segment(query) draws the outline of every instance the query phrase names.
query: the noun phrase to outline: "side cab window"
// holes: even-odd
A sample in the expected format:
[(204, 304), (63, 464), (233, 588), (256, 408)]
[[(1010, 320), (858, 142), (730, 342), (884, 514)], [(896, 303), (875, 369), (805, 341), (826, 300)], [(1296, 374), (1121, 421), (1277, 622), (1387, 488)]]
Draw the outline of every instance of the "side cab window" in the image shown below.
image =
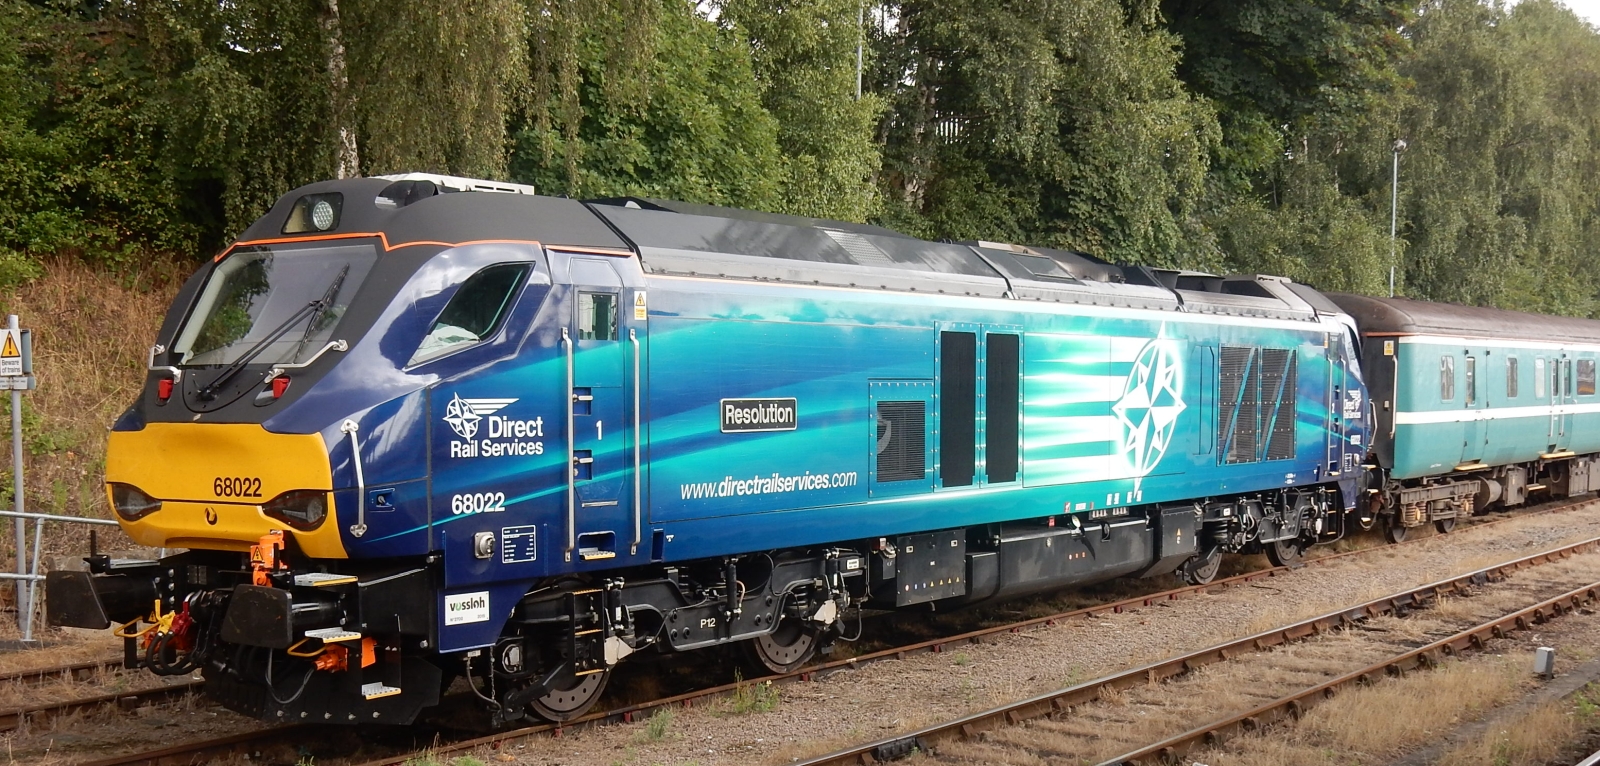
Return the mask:
[(465, 280), (442, 311), (408, 363), (408, 367), (439, 358), (476, 344), (493, 336), (499, 329), (520, 287), (527, 281), (530, 264), (512, 263), (485, 267)]

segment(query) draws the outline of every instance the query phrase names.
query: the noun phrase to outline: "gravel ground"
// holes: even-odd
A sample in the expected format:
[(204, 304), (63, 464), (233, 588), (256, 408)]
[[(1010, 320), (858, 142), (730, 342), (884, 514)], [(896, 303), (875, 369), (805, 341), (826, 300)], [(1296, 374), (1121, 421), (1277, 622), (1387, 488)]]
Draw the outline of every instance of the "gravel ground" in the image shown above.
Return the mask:
[[(1193, 753), (1184, 763), (1227, 766), (1231, 764), (1294, 763), (1300, 766), (1395, 766), (1487, 764), (1490, 760), (1459, 760), (1454, 749), (1488, 735), (1517, 733), (1530, 709), (1579, 689), (1592, 701), (1595, 687), (1583, 688), (1597, 681), (1596, 657), (1600, 654), (1600, 612), (1585, 609), (1503, 639), (1491, 641), (1484, 651), (1451, 661), (1488, 676), (1509, 668), (1510, 691), (1498, 693), (1497, 705), (1457, 711), (1458, 716), (1429, 721), (1409, 738), (1396, 738), (1387, 749), (1380, 740), (1365, 748), (1329, 747), (1326, 721), (1308, 720), (1293, 724), (1275, 726), (1215, 748)], [(1568, 736), (1543, 743), (1550, 758), (1521, 759), (1511, 752), (1499, 752), (1491, 762), (1572, 764), (1594, 751), (1597, 717), (1592, 713), (1581, 715), (1562, 733)], [(1557, 648), (1556, 679), (1547, 683), (1532, 674), (1534, 652), (1543, 645)], [(1382, 705), (1383, 685), (1353, 690), (1341, 696), (1350, 708)], [(1438, 671), (1413, 674), (1407, 681), (1388, 684), (1413, 682), (1430, 687), (1422, 693), (1436, 692)]]
[(1522, 519), (1486, 528), (1469, 528), (1407, 548), (1370, 554), (1312, 567), (1273, 581), (1081, 621), (1001, 636), (959, 652), (922, 655), (831, 674), (815, 682), (780, 687), (778, 703), (766, 712), (740, 712), (747, 708), (724, 703), (673, 711), (670, 722), (607, 727), (482, 753), (479, 757), (494, 763), (629, 766), (636, 764), (781, 764), (861, 741), (881, 738), (1162, 658), (1513, 558), (1600, 535), (1600, 503), (1572, 511)]
[[(936, 756), (921, 762), (973, 765), (1033, 766), (1057, 762), (1095, 764), (1192, 729), (1197, 723), (1238, 714), (1425, 644), (1440, 640), (1491, 619), (1593, 583), (1600, 574), (1600, 553), (1591, 553), (1518, 573), (1464, 597), (1454, 597), (1404, 618), (1386, 617), (1371, 620), (1357, 628), (1322, 635), (1265, 652), (1248, 654), (1163, 683), (1126, 690), (1057, 718), (1044, 718), (989, 733), (980, 740), (941, 746)], [(1344, 751), (1340, 757), (1382, 759), (1395, 754), (1391, 741), (1373, 741), (1359, 752)], [(1199, 758), (1204, 763), (1226, 763), (1226, 758)]]

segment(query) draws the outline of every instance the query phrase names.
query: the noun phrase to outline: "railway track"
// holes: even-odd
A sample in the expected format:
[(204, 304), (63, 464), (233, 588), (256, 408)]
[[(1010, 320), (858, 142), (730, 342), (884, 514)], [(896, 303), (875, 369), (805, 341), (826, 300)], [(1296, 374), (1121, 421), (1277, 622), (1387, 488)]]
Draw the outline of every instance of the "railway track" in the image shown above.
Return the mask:
[(1541, 602), (1492, 619), (1423, 646), (1393, 655), (1335, 678), (1300, 689), (1244, 712), (1209, 723), (1105, 761), (1100, 766), (1143, 766), (1166, 763), (1201, 746), (1216, 746), (1239, 734), (1257, 730), (1288, 718), (1298, 718), (1317, 705), (1356, 685), (1369, 685), (1386, 676), (1436, 667), (1444, 658), (1482, 651), (1489, 641), (1532, 628), (1600, 601), (1600, 581), (1596, 581)]
[(0, 684), (35, 686), (61, 680), (84, 682), (89, 681), (101, 674), (116, 671), (122, 668), (122, 659), (112, 659), (74, 663), (43, 668), (17, 671), (0, 675)]
[(185, 678), (163, 686), (133, 691), (114, 692), (60, 702), (0, 710), (0, 733), (16, 730), (26, 723), (38, 723), (57, 717), (96, 709), (105, 706), (113, 706), (122, 710), (129, 710), (145, 705), (173, 700), (198, 691), (203, 685), (203, 681), (196, 678)]
[[(913, 732), (857, 745), (798, 763), (802, 766), (837, 766), (880, 763), (920, 752), (940, 761), (941, 750), (956, 745), (1002, 738), (1007, 731), (1067, 716), (1087, 721), (1085, 707), (1184, 677), (1209, 666), (1241, 659), (1359, 625), (1379, 616), (1396, 616), (1438, 603), (1442, 599), (1503, 578), (1515, 571), (1560, 560), (1576, 554), (1600, 550), (1600, 537), (1401, 592), (1280, 627), (927, 727)], [(1242, 732), (1252, 731), (1288, 717), (1297, 717), (1352, 684), (1369, 684), (1382, 677), (1437, 665), (1443, 658), (1482, 649), (1488, 641), (1544, 622), (1600, 600), (1600, 582), (1595, 582), (1494, 618), (1418, 648), (1401, 641), (1386, 647), (1380, 642), (1375, 649), (1393, 650), (1382, 658), (1326, 681), (1318, 671), (1300, 671), (1319, 680), (1235, 715), (1227, 716), (1104, 761), (1100, 766), (1144, 766), (1171, 762), (1197, 747), (1217, 745)], [(1072, 737), (1099, 738), (1111, 727), (1095, 721), (1094, 732), (1075, 731), (1073, 726), (1058, 726), (1048, 732), (1054, 749)], [(1023, 736), (1004, 738), (1007, 743), (1025, 741)]]
[[(982, 643), (985, 639), (1076, 619), (1085, 619), (1217, 591), (1286, 575), (1299, 568), (1395, 549), (1392, 544), (1327, 554), (1306, 559), (1290, 566), (1266, 568), (1219, 579), (1206, 585), (1186, 586), (942, 637), (813, 666), (787, 674), (759, 679), (754, 682), (782, 684), (810, 680), (885, 659), (902, 659), (916, 654), (944, 652), (958, 646)], [(657, 710), (678, 706), (690, 707), (734, 695), (752, 681), (721, 685), (596, 713), (565, 724), (542, 724), (436, 745), (429, 752), (441, 755), (547, 736), (558, 736), (565, 731), (641, 720)], [(112, 756), (89, 762), (88, 766), (137, 766), (145, 764), (193, 763), (233, 755), (258, 753), (276, 743), (303, 739), (307, 726), (295, 724), (203, 741), (178, 744), (155, 751)], [(1469, 579), (1488, 571), (1535, 566), (1600, 544), (1600, 537), (1502, 564), (1454, 579)], [(1586, 499), (1477, 522), (1472, 528), (1567, 511), (1595, 501)], [(159, 689), (108, 696), (124, 706), (143, 704), (173, 692)], [(67, 702), (42, 715), (57, 715), (70, 709), (91, 709), (107, 703), (97, 698)], [(396, 766), (415, 756), (410, 752), (364, 762), (361, 766)], [(1399, 546), (1421, 544), (1432, 536), (1404, 541)], [(0, 732), (5, 729), (9, 711), (0, 711)], [(202, 682), (196, 681), (182, 691), (197, 690)], [(1437, 583), (1417, 590), (1443, 586)]]

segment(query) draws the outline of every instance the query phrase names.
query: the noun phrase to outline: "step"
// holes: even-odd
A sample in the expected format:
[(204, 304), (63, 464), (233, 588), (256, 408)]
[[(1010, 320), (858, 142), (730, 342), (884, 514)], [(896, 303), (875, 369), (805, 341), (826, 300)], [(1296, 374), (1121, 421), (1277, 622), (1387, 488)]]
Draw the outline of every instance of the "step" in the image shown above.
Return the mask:
[(362, 637), (360, 633), (345, 630), (340, 627), (307, 630), (305, 634), (308, 638), (316, 638), (321, 640), (325, 643), (333, 643), (358, 640)]
[(400, 694), (403, 689), (396, 687), (391, 687), (386, 685), (381, 682), (371, 682), (362, 685), (362, 694), (366, 700), (371, 700)]
[(294, 575), (294, 585), (302, 587), (324, 587), (358, 582), (356, 576), (331, 573), (309, 573)]

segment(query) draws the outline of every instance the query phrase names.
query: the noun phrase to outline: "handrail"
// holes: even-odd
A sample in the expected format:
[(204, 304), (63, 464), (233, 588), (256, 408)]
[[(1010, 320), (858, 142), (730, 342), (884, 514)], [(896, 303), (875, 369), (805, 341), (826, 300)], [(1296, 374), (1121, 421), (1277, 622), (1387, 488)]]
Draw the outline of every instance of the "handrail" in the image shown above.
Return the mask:
[(357, 523), (348, 529), (355, 538), (363, 537), (368, 528), (365, 522), (365, 499), (366, 491), (360, 455), (360, 449), (357, 437), (358, 425), (354, 420), (346, 419), (341, 425), (341, 431), (349, 435), (352, 452), (352, 462), (355, 473), (357, 487), (358, 518)]
[(344, 352), (348, 350), (348, 345), (344, 339), (330, 341), (304, 362), (297, 363), (275, 364), (264, 377), (269, 380), (278, 376), (284, 371), (302, 369), (314, 364), (318, 359), (330, 350)]
[(567, 462), (565, 467), (567, 487), (565, 561), (570, 562), (576, 546), (576, 500), (575, 485), (576, 479), (575, 468), (576, 464), (575, 447), (575, 406), (576, 396), (574, 384), (574, 345), (567, 328), (563, 327), (561, 333), (561, 341), (565, 356)]
[(165, 352), (166, 348), (161, 344), (156, 344), (149, 348), (149, 353), (147, 361), (147, 370), (154, 372), (166, 372), (170, 374), (175, 386), (182, 381), (183, 371), (179, 368), (175, 366), (157, 366), (155, 363), (156, 356)]
[(633, 503), (632, 509), (634, 534), (630, 555), (636, 555), (642, 542), (641, 476), (641, 417), (640, 413), (641, 399), (641, 376), (640, 345), (635, 328), (629, 328), (629, 338), (633, 352)]

